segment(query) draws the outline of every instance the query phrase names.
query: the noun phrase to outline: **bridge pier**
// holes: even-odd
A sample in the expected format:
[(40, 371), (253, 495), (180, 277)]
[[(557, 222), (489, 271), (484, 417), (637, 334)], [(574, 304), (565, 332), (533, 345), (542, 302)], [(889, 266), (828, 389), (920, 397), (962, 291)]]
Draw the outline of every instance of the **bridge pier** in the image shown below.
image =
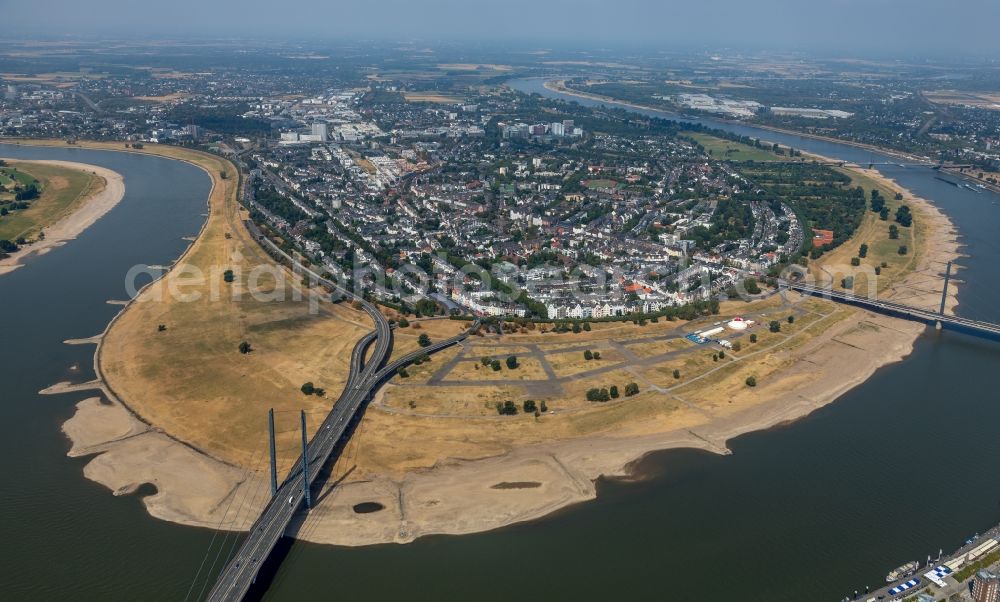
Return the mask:
[(308, 469), (308, 448), (306, 424), (306, 416), (304, 410), (301, 410), (301, 426), (302, 448), (302, 461), (303, 483), (303, 488), (306, 508), (310, 510), (311, 506), (310, 483)]
[(270, 408), (268, 415), (269, 437), (270, 467), (270, 481), (272, 498), (276, 495), (277, 491), (276, 451), (275, 437), (274, 414), (273, 408)]

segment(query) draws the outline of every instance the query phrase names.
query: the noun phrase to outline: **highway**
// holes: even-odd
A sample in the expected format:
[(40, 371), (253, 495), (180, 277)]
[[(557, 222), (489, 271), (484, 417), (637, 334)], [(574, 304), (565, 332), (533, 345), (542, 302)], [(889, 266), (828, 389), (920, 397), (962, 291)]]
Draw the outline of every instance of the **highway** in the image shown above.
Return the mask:
[[(422, 354), (430, 354), (461, 341), (480, 324), (478, 320), (472, 322), (470, 328), (457, 336), (415, 351), (387, 364), (392, 348), (392, 328), (388, 321), (373, 304), (341, 288), (298, 262), (271, 242), (250, 222), (246, 226), (275, 258), (313, 276), (325, 286), (359, 302), (374, 322), (375, 329), (357, 342), (352, 351), (350, 372), (345, 388), (307, 446), (309, 470), (307, 480), (303, 478), (301, 455), (290, 473), (251, 528), (249, 534), (219, 575), (207, 599), (213, 601), (241, 601), (253, 583), (261, 566), (285, 532), (295, 514), (301, 509), (305, 496), (305, 487), (312, 487), (322, 469), (334, 456), (334, 450), (363, 411), (366, 404), (376, 390), (403, 366), (407, 365)], [(365, 362), (365, 354), (374, 341), (374, 348), (369, 361)]]

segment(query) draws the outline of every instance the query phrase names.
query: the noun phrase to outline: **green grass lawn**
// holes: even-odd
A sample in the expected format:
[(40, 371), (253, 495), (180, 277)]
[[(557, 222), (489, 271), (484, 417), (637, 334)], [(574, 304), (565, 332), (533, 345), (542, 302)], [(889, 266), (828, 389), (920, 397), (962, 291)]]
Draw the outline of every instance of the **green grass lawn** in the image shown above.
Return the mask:
[(685, 132), (685, 134), (695, 140), (704, 147), (706, 152), (710, 153), (713, 158), (737, 162), (754, 161), (785, 161), (794, 160), (785, 155), (778, 155), (767, 149), (759, 149), (752, 146), (715, 137), (700, 133)]
[[(18, 184), (26, 186), (33, 182), (35, 178), (27, 173), (18, 170), (12, 167), (4, 167), (0, 169), (0, 184), (9, 190)], [(0, 198), (13, 198), (13, 192), (0, 193)]]
[[(29, 184), (37, 179), (42, 190), (40, 198), (31, 201), (27, 209), (10, 211), (8, 215), (0, 217), (0, 239), (15, 240), (22, 237), (30, 240), (43, 228), (54, 223), (72, 211), (94, 190), (101, 185), (102, 180), (93, 174), (60, 166), (26, 162), (18, 162), (16, 172), (9, 167), (3, 168), (0, 183), (7, 185), (3, 178), (10, 182), (12, 177), (22, 184)], [(0, 200), (0, 207), (6, 206), (14, 194), (10, 194)]]

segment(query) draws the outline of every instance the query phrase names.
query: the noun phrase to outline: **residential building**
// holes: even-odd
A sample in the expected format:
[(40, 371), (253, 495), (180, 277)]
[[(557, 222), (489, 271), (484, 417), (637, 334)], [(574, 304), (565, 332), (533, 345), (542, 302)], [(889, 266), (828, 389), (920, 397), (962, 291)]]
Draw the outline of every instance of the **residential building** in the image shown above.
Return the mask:
[(977, 572), (972, 585), (972, 596), (973, 602), (1000, 602), (1000, 574), (985, 569)]

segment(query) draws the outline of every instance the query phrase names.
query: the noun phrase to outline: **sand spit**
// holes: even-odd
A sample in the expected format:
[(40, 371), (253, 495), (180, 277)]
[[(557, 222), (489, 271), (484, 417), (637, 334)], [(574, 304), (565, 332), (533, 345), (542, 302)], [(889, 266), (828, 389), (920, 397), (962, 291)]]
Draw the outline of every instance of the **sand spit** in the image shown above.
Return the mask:
[(124, 178), (119, 173), (103, 167), (83, 163), (54, 160), (40, 160), (32, 162), (60, 166), (93, 173), (105, 180), (105, 187), (84, 201), (76, 210), (43, 230), (45, 235), (44, 239), (25, 246), (8, 257), (0, 260), (0, 275), (8, 273), (22, 266), (22, 259), (34, 254), (42, 255), (74, 239), (119, 203), (124, 195), (125, 189)]
[(87, 338), (68, 339), (62, 342), (68, 345), (83, 345), (92, 344), (96, 345), (100, 343), (101, 335), (97, 335)]
[(72, 383), (68, 381), (62, 381), (54, 384), (40, 391), (39, 394), (46, 395), (55, 395), (82, 391), (99, 390), (102, 388), (102, 383), (99, 379), (80, 383)]
[(106, 486), (116, 495), (132, 494), (146, 483), (156, 488), (156, 493), (142, 499), (150, 514), (160, 519), (183, 524), (226, 530), (246, 530), (261, 510), (269, 494), (265, 475), (261, 475), (256, 471), (235, 467), (218, 461), (173, 439), (138, 419), (117, 401), (105, 401), (100, 397), (92, 397), (77, 403), (75, 415), (63, 425), (62, 430), (72, 444), (67, 454), (71, 457), (96, 456), (84, 467), (84, 476)]

